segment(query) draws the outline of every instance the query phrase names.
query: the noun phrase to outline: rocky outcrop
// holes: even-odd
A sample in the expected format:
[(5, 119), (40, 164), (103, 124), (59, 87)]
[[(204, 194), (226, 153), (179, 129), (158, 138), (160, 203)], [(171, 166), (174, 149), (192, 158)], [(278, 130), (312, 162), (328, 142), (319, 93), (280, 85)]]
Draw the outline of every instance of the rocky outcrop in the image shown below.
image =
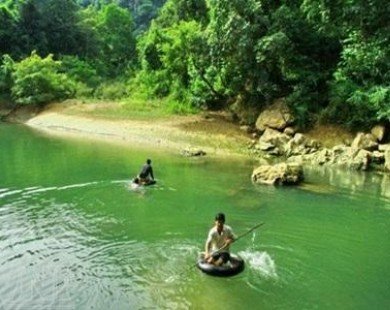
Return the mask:
[(256, 168), (253, 172), (251, 177), (253, 182), (261, 184), (274, 185), (292, 185), (300, 183), (304, 178), (302, 165), (294, 163), (280, 163), (273, 165), (262, 165)]
[(374, 135), (369, 133), (367, 134), (361, 132), (356, 135), (356, 136), (351, 145), (352, 148), (359, 149), (364, 149), (370, 151), (372, 151), (378, 148), (378, 144), (377, 139)]
[(276, 100), (274, 104), (262, 111), (258, 117), (256, 123), (256, 128), (261, 132), (265, 131), (268, 128), (270, 128), (278, 130), (282, 130), (293, 123), (294, 119), (292, 114), (283, 99), (278, 99), (280, 100)]
[(342, 166), (354, 170), (362, 170), (377, 169), (390, 171), (390, 144), (379, 144), (385, 135), (385, 128), (382, 126), (375, 126), (370, 133), (365, 133), (361, 132), (356, 135), (350, 146), (344, 144), (329, 148), (323, 147), (320, 142), (309, 138), (303, 134), (295, 131), (293, 126), (287, 127), (287, 122), (279, 126), (280, 130), (270, 127), (272, 126), (276, 127), (276, 121), (272, 121), (268, 123), (262, 121), (261, 125), (264, 130), (257, 143), (253, 143), (253, 151), (261, 156), (283, 158), (289, 163)]
[(285, 146), (290, 139), (290, 136), (287, 135), (276, 130), (270, 128), (266, 128), (263, 134), (260, 138), (258, 142), (258, 148), (262, 151), (267, 151), (274, 155), (281, 155), (283, 154), (285, 150)]
[(375, 138), (376, 140), (380, 142), (383, 141), (384, 138), (386, 133), (386, 129), (385, 126), (381, 125), (376, 125), (371, 129), (371, 133)]

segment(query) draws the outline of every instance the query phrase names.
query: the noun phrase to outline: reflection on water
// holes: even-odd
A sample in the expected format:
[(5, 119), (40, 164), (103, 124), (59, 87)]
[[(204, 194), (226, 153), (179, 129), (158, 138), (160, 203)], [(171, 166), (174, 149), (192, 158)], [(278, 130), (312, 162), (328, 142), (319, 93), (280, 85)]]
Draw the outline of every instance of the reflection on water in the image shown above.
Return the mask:
[(390, 199), (390, 173), (387, 173), (383, 175), (381, 185), (381, 194), (382, 196), (388, 198), (386, 199)]
[[(390, 173), (374, 172), (351, 171), (344, 169), (337, 169), (329, 167), (324, 167), (320, 166), (318, 167), (310, 167), (305, 169), (305, 174), (311, 179), (321, 180), (321, 184), (303, 184), (302, 188), (312, 190), (316, 192), (330, 193), (335, 191), (340, 188), (346, 191), (350, 194), (359, 196), (362, 194), (366, 195), (371, 194), (386, 200), (390, 199)], [(322, 181), (324, 180), (328, 181), (325, 183)]]

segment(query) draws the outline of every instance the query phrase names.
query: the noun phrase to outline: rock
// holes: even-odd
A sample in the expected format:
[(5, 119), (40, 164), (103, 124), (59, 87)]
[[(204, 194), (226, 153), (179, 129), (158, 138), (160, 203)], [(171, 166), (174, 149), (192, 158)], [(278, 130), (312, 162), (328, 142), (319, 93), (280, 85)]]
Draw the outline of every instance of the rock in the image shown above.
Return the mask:
[[(371, 169), (380, 170), (384, 169), (390, 171), (390, 144), (378, 144), (377, 139), (382, 139), (385, 134), (383, 128), (373, 128), (372, 133), (358, 133), (351, 143), (351, 147), (343, 144), (335, 146), (332, 149), (324, 148), (318, 140), (311, 139), (301, 133), (296, 133), (291, 137), (293, 131), (292, 127), (287, 127), (283, 132), (270, 128), (266, 128), (255, 147), (259, 152), (258, 154), (273, 156), (285, 156), (287, 159), (286, 163), (323, 165), (330, 166), (336, 166), (358, 170), (367, 170)], [(281, 182), (282, 177), (276, 177), (270, 180), (266, 179), (258, 182), (269, 184), (273, 184)]]
[(255, 169), (252, 174), (252, 181), (256, 183), (272, 185), (291, 185), (300, 183), (304, 178), (302, 165), (295, 163), (279, 163), (281, 164), (269, 165), (262, 165)]
[(358, 152), (352, 159), (349, 165), (350, 167), (351, 168), (355, 170), (368, 170), (371, 159), (371, 154), (369, 151), (361, 149)]
[(378, 142), (382, 141), (385, 135), (385, 126), (381, 125), (375, 125), (371, 130), (371, 134), (375, 137)]
[(288, 125), (291, 125), (294, 121), (293, 116), (283, 99), (279, 99), (273, 104), (261, 112), (256, 121), (256, 128), (261, 131), (267, 130), (265, 128), (270, 128), (274, 129), (281, 130), (285, 129)]
[(205, 156), (206, 154), (207, 153), (200, 149), (187, 148), (181, 151), (181, 155), (188, 157), (190, 157)]
[(371, 161), (376, 164), (384, 164), (385, 160), (385, 158), (384, 153), (377, 151), (375, 151), (371, 153)]
[(379, 144), (378, 146), (378, 150), (384, 152), (388, 150), (390, 150), (390, 144)]
[(275, 145), (269, 142), (261, 141), (259, 141), (257, 148), (260, 150), (265, 151), (269, 151), (275, 148)]
[(283, 132), (285, 134), (292, 137), (296, 132), (294, 128), (292, 127), (286, 127)]
[(340, 144), (342, 145), (337, 145), (332, 148), (333, 153), (339, 155), (345, 153), (346, 153), (346, 152), (349, 148), (344, 145)]
[(326, 163), (330, 162), (333, 157), (333, 154), (331, 150), (327, 149), (324, 149), (316, 153), (314, 158), (314, 162), (320, 165), (324, 165)]
[(240, 130), (244, 131), (246, 133), (251, 133), (251, 129), (250, 126), (246, 125), (242, 125), (241, 127), (240, 125)]
[(374, 151), (372, 150), (378, 149), (378, 143), (376, 142), (376, 138), (371, 134), (358, 133), (351, 145), (352, 148), (359, 149), (364, 149), (370, 151)]
[(263, 150), (271, 150), (275, 148), (278, 148), (282, 155), (284, 151), (286, 143), (290, 140), (289, 136), (276, 130), (270, 128), (266, 128), (266, 129), (261, 137), (260, 136), (259, 143), (260, 144)]
[(285, 146), (285, 153), (287, 157), (298, 155), (303, 155), (312, 153), (316, 152), (319, 148), (319, 143), (313, 139), (309, 139), (302, 134), (300, 133), (296, 133), (292, 139), (288, 141), (288, 142)]
[(333, 165), (342, 166), (356, 170), (368, 170), (370, 166), (372, 156), (370, 152), (366, 150), (360, 149), (339, 145), (331, 149), (324, 149), (318, 152), (314, 153), (312, 162), (321, 165)]

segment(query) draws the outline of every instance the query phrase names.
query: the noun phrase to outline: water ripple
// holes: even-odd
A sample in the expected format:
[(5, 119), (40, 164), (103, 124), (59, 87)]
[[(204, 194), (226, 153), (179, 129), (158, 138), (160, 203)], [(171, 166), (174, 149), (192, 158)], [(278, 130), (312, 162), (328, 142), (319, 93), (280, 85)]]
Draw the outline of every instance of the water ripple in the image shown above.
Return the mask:
[(276, 264), (270, 255), (266, 252), (257, 252), (247, 251), (243, 251), (238, 253), (246, 262), (249, 267), (260, 274), (262, 277), (278, 280), (278, 275), (276, 271)]

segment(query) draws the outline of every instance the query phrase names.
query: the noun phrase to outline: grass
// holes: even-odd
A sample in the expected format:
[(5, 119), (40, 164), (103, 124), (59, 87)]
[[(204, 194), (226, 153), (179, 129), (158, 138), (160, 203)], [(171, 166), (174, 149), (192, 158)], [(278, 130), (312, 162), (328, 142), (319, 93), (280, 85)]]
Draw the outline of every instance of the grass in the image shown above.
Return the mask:
[(180, 104), (173, 100), (166, 99), (160, 100), (156, 99), (152, 100), (148, 100), (136, 98), (132, 98), (120, 101), (99, 101), (95, 99), (79, 99), (69, 100), (63, 103), (66, 104), (73, 104), (76, 106), (67, 110), (69, 114), (81, 114), (109, 119), (135, 119), (142, 120), (161, 119), (171, 117), (177, 115), (186, 115), (199, 113), (199, 111), (184, 104)]
[(354, 134), (348, 131), (340, 126), (328, 124), (326, 125), (317, 125), (309, 131), (304, 134), (308, 137), (320, 141), (322, 145), (328, 148), (331, 148), (337, 145), (344, 144), (349, 145), (352, 141), (354, 137)]

